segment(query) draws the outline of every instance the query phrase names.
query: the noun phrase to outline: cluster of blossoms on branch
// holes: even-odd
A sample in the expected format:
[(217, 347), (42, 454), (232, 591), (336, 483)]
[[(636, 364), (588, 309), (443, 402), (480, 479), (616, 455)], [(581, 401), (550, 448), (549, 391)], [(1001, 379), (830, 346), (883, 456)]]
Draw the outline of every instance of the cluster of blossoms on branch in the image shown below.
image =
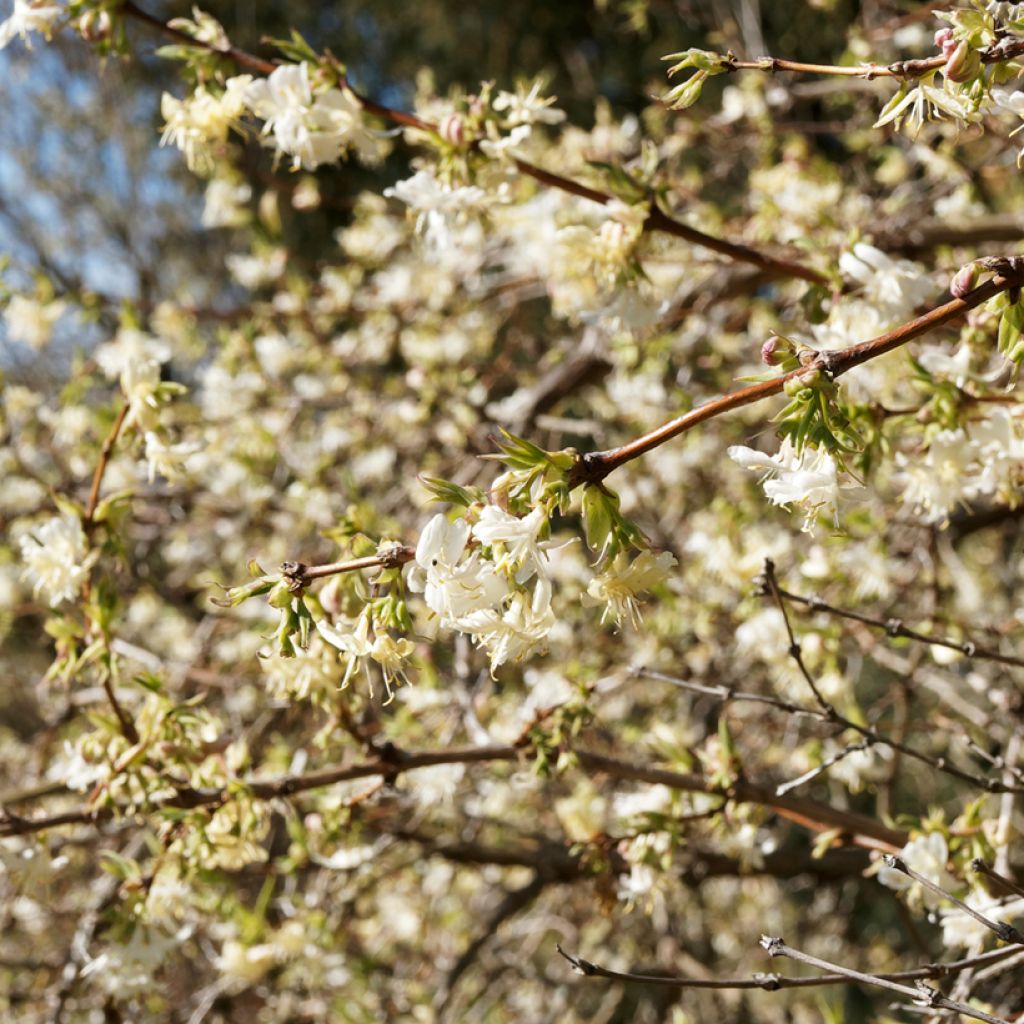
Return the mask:
[[(794, 829), (813, 831), (802, 872), (860, 876), (868, 864), (829, 855), (886, 850), (926, 882), (888, 865), (862, 884), (898, 890), (913, 912), (938, 912), (944, 947), (979, 952), (996, 932), (964, 907), (993, 922), (1016, 919), (1020, 902), (988, 891), (968, 872), (973, 857), (1008, 862), (1017, 792), (1014, 688), (994, 665), (1020, 666), (994, 648), (1020, 624), (1007, 568), (998, 597), (964, 580), (997, 577), (991, 554), (957, 551), (940, 528), (979, 505), (1012, 512), (1024, 481), (1024, 426), (1012, 388), (1024, 351), (1024, 265), (1019, 258), (941, 259), (937, 270), (866, 215), (872, 202), (793, 142), (751, 173), (749, 202), (734, 224), (694, 187), (721, 121), (615, 118), (601, 107), (589, 132), (571, 128), (540, 78), (436, 95), (424, 78), (410, 114), (361, 95), (338, 60), (293, 34), (269, 61), (236, 51), (218, 21), (200, 10), (160, 26), (186, 87), (161, 99), (162, 137), (206, 183), (202, 225), (230, 240), (228, 295), (245, 298), (241, 311), (177, 300), (139, 310), (22, 274), (0, 284), (6, 339), (33, 352), (56, 353), (72, 320), (102, 332), (61, 396), (4, 386), (4, 514), (15, 542), (0, 564), (4, 608), (45, 619), (48, 656), (40, 692), (68, 700), (44, 784), (77, 826), (147, 824), (146, 842), (108, 859), (119, 902), (101, 952), (78, 955), (76, 974), (111, 1000), (140, 1000), (164, 961), (195, 956), (219, 976), (214, 999), (277, 983), (337, 990), (353, 977), (335, 936), (368, 875), (395, 871), (403, 888), (351, 934), (367, 948), (429, 941), (412, 906), (454, 915), (449, 899), (486, 900), (462, 877), (431, 870), (409, 882), (396, 852), (405, 840), (469, 864), (487, 856), (489, 830), (523, 825), (521, 847), (495, 861), (537, 872), (526, 892), (573, 881), (656, 938), (678, 907), (680, 884), (722, 874), (737, 919), (712, 939), (719, 955), (739, 958), (754, 924), (783, 917), (776, 889), (737, 876), (787, 877)], [(911, 130), (875, 168), (897, 209), (916, 174), (936, 192), (953, 171), (916, 136), (951, 145), (952, 130), (1016, 124), (1024, 22), (1014, 5), (977, 3), (944, 15), (932, 56), (893, 64), (831, 68), (901, 83), (873, 126)], [(395, 144), (395, 125), (415, 152), (407, 176), (357, 199), (328, 259), (303, 263), (281, 221), (320, 208), (330, 166), (349, 156), (377, 169)], [(749, 585), (768, 557), (788, 565), (808, 594), (831, 586), (852, 601), (905, 602), (931, 582), (934, 646), (894, 620), (851, 614), (857, 628), (925, 645), (852, 644), (815, 597), (798, 627), (772, 568), (759, 595)], [(15, 2), (0, 44), (70, 26), (104, 53), (120, 52), (134, 4)], [(77, 851), (45, 836), (44, 817), (3, 812), (4, 885), (54, 885)], [(693, 72), (665, 101), (690, 108), (712, 79), (786, 64), (689, 49), (670, 73)], [(892, 807), (940, 778), (983, 790), (967, 807), (907, 824)], [(726, 122), (764, 119), (770, 96), (729, 86)], [(958, 624), (972, 613), (989, 622), (991, 664), (967, 667), (979, 647)], [(966, 173), (935, 209), (952, 220), (977, 206)], [(240, 154), (270, 151), (272, 190), (242, 178)], [(299, 897), (299, 872), (340, 894), (337, 912)], [(912, 711), (923, 701), (958, 729), (921, 731)], [(264, 879), (253, 910), (232, 892), (236, 879)], [(782, 396), (768, 443), (761, 400)], [(793, 744), (779, 745), (767, 714), (783, 715)], [(497, 450), (498, 476), (466, 452)], [(339, 559), (315, 565), (293, 560), (300, 549)], [(772, 231), (793, 249), (755, 248)], [(485, 779), (471, 763), (507, 765)], [(68, 457), (50, 462), (49, 433)], [(522, 310), (545, 302), (540, 322)]]

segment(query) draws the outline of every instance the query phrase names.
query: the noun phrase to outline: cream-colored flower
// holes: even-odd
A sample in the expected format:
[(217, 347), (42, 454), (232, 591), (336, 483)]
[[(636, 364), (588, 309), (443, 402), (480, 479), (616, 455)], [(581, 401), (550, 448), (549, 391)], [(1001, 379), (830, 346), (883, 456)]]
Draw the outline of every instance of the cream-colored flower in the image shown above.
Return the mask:
[(619, 625), (625, 617), (635, 627), (639, 627), (641, 620), (639, 605), (639, 595), (664, 582), (677, 561), (670, 552), (662, 552), (656, 555), (650, 551), (644, 551), (629, 563), (624, 553), (617, 557), (612, 565), (589, 583), (586, 594), (582, 599), (585, 606), (603, 606), (602, 623), (611, 617)]

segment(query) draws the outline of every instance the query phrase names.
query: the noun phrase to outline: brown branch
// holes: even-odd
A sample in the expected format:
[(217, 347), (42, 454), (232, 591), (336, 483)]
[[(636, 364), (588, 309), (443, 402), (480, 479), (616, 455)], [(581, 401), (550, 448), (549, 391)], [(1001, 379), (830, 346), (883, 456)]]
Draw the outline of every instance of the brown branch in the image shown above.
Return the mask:
[(415, 556), (415, 548), (399, 544), (371, 556), (314, 566), (308, 566), (300, 562), (286, 562), (281, 565), (282, 578), (289, 582), (291, 589), (298, 590), (304, 588), (312, 581), (342, 573), (374, 568), (384, 569), (397, 567), (411, 561)]
[[(869, 80), (882, 77), (900, 79), (920, 78), (945, 66), (948, 60), (943, 54), (927, 58), (894, 62), (886, 65), (872, 63), (853, 66), (806, 63), (782, 58), (766, 57), (745, 61), (739, 60), (729, 54), (723, 64), (726, 71), (754, 70), (775, 73), (781, 71), (805, 74), (863, 78)], [(1024, 54), (1024, 40), (1008, 38), (998, 43), (978, 51), (982, 64), (990, 64), (1010, 60)]]
[[(761, 989), (767, 991), (777, 991), (781, 989), (815, 987), (834, 984), (849, 984), (852, 979), (846, 974), (828, 974), (811, 977), (787, 977), (772, 973), (755, 973), (751, 978), (711, 979), (698, 979), (665, 974), (654, 974), (614, 971), (565, 951), (561, 946), (555, 946), (560, 955), (568, 961), (577, 972), (585, 976), (634, 983), (661, 985), (680, 988), (727, 989)], [(936, 979), (951, 977), (963, 972), (1003, 961), (1019, 951), (1011, 948), (1006, 948), (948, 963), (932, 963), (913, 970), (873, 975), (872, 977), (894, 982)]]
[[(828, 277), (819, 271), (787, 259), (766, 254), (745, 245), (730, 242), (702, 232), (677, 220), (655, 207), (645, 221), (644, 230), (662, 232), (719, 253), (737, 261), (754, 265), (778, 277), (799, 279), (818, 284), (828, 284)], [(266, 74), (272, 73), (278, 65), (255, 56), (232, 46), (222, 47), (198, 40), (176, 29), (127, 0), (121, 8), (123, 13), (180, 42), (224, 56), (240, 66)], [(612, 195), (589, 187), (564, 176), (544, 169), (522, 159), (514, 158), (514, 164), (519, 171), (542, 184), (603, 205), (614, 200)], [(366, 112), (398, 125), (430, 133), (437, 133), (437, 126), (414, 115), (388, 107), (356, 91), (346, 80), (346, 86)]]
[(103, 443), (94, 473), (87, 503), (83, 517), (83, 525), (87, 533), (93, 526), (103, 479), (110, 459), (130, 409), (130, 403), (126, 400), (120, 409), (110, 430)]
[(809, 364), (770, 380), (757, 383), (714, 399), (620, 447), (584, 454), (569, 477), (570, 486), (599, 482), (616, 469), (703, 423), (723, 414), (781, 393), (789, 381), (819, 372), (835, 378), (864, 363), (901, 347), (910, 341), (955, 320), (1003, 291), (1024, 284), (1024, 267), (1009, 266), (961, 298), (955, 298), (914, 319), (876, 337), (836, 351), (820, 352)]
[[(663, 785), (681, 791), (703, 793), (738, 802), (763, 805), (812, 831), (840, 831), (850, 844), (888, 851), (900, 850), (908, 836), (865, 815), (836, 808), (803, 797), (777, 796), (771, 787), (740, 779), (723, 789), (702, 776), (622, 760), (587, 749), (572, 750), (581, 768), (619, 779)], [(247, 782), (246, 791), (257, 799), (271, 800), (356, 779), (379, 776), (389, 781), (410, 770), (444, 764), (467, 764), (497, 762), (513, 762), (526, 754), (525, 744), (486, 746), (406, 753), (389, 744), (381, 749), (377, 758), (364, 763), (329, 768), (305, 774)], [(86, 808), (47, 817), (27, 818), (8, 813), (0, 819), (0, 837), (27, 834), (62, 825), (96, 823), (122, 812), (122, 808)], [(154, 804), (151, 810), (216, 807), (231, 798), (229, 788), (181, 789), (174, 796)]]

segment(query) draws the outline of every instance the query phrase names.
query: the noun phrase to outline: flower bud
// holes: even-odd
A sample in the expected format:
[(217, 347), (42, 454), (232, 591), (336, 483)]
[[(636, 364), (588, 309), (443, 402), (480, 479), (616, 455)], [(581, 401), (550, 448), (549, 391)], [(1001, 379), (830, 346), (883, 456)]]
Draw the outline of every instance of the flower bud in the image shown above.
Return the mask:
[(440, 122), (438, 129), (440, 136), (447, 142), (455, 146), (460, 146), (464, 144), (465, 138), (464, 121), (460, 114), (448, 113)]
[(778, 335), (771, 335), (762, 345), (760, 354), (762, 360), (766, 365), (773, 366), (782, 364), (795, 354), (795, 348), (793, 342), (788, 338)]
[(958, 299), (963, 299), (975, 286), (978, 275), (978, 269), (975, 263), (969, 263), (959, 269), (950, 282), (949, 289), (952, 296)]
[(270, 606), (277, 609), (286, 609), (290, 607), (294, 596), (287, 581), (281, 580), (271, 591), (267, 599)]
[(948, 59), (955, 49), (957, 44), (951, 28), (945, 27), (934, 32), (934, 45), (941, 50), (944, 58)]
[(79, 32), (84, 40), (91, 43), (98, 42), (108, 38), (111, 34), (112, 28), (112, 21), (109, 11), (88, 11), (79, 18), (77, 27)]
[(981, 59), (979, 53), (970, 47), (966, 41), (961, 41), (947, 58), (943, 73), (948, 80), (958, 83), (968, 82), (977, 77), (981, 69)]

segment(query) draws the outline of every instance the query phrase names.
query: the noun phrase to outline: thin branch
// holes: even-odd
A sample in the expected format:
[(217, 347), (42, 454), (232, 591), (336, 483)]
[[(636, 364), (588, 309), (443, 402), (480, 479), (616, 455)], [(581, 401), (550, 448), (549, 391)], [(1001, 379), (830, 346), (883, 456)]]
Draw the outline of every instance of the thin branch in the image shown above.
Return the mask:
[(103, 443), (94, 473), (87, 503), (83, 517), (83, 526), (87, 532), (92, 528), (99, 500), (100, 491), (109, 461), (127, 417), (131, 404), (126, 400), (120, 409), (108, 434)]
[(928, 635), (907, 627), (897, 618), (882, 619), (832, 605), (814, 596), (806, 597), (781, 589), (779, 594), (790, 602), (803, 605), (813, 612), (821, 612), (854, 621), (885, 632), (889, 637), (904, 638), (929, 645), (942, 647), (956, 651), (972, 659), (988, 660), (1015, 667), (1024, 667), (1024, 659), (1004, 654), (979, 645), (972, 641), (959, 641), (951, 638)]
[[(808, 63), (767, 56), (748, 61), (739, 60), (729, 53), (724, 64), (726, 71), (756, 70), (774, 73), (782, 71), (787, 72), (843, 77), (853, 77), (871, 80), (877, 78), (911, 79), (920, 78), (947, 65), (947, 59), (943, 54), (928, 58), (894, 62), (887, 65), (871, 63), (852, 66)], [(1024, 54), (1024, 40), (1008, 38), (978, 52), (982, 64), (991, 64), (1009, 60)]]
[(869, 750), (874, 744), (869, 739), (847, 746), (824, 760), (819, 765), (787, 783), (780, 784), (776, 788), (777, 795), (783, 795), (811, 781), (825, 773), (834, 765), (853, 753)]
[(771, 380), (759, 382), (712, 400), (622, 446), (582, 455), (568, 480), (571, 486), (598, 483), (616, 469), (703, 423), (723, 414), (781, 393), (789, 381), (821, 371), (833, 379), (864, 363), (901, 347), (910, 341), (955, 320), (1003, 291), (1024, 284), (1024, 264), (1008, 264), (993, 277), (961, 298), (954, 298), (922, 315), (874, 338), (835, 351), (821, 352), (808, 364)]
[[(754, 265), (777, 277), (801, 279), (815, 284), (827, 284), (830, 279), (822, 272), (787, 259), (766, 254), (748, 246), (714, 237), (673, 218), (654, 206), (644, 225), (645, 230), (665, 233), (719, 253), (737, 261)], [(121, 9), (124, 13), (168, 36), (193, 47), (203, 48), (233, 61), (240, 66), (265, 74), (271, 74), (278, 65), (255, 56), (233, 46), (223, 47), (196, 39), (170, 26), (128, 0)], [(515, 157), (513, 163), (519, 171), (542, 184), (603, 205), (610, 203), (615, 197)], [(346, 86), (366, 112), (402, 126), (429, 133), (437, 133), (437, 126), (416, 116), (384, 105), (356, 91), (346, 82)]]
[[(898, 850), (906, 844), (907, 835), (863, 814), (832, 807), (806, 798), (776, 795), (773, 787), (741, 779), (724, 788), (714, 784), (701, 775), (677, 772), (655, 766), (626, 761), (586, 749), (571, 749), (581, 769), (615, 778), (661, 785), (684, 792), (699, 792), (737, 802), (764, 805), (809, 830), (840, 832), (849, 843), (871, 849)], [(513, 745), (485, 746), (405, 753), (389, 743), (380, 749), (377, 759), (363, 763), (334, 767), (299, 775), (246, 782), (245, 791), (260, 800), (274, 800), (360, 778), (380, 776), (390, 783), (405, 772), (442, 764), (464, 764), (517, 761), (529, 752), (525, 740)], [(46, 817), (28, 818), (6, 812), (0, 819), (0, 837), (28, 834), (68, 824), (94, 824), (128, 812), (122, 807), (83, 808)], [(176, 794), (151, 806), (151, 811), (219, 806), (231, 798), (231, 788), (194, 789), (181, 787)]]
[(1002, 941), (1016, 945), (1024, 946), (1024, 934), (1008, 923), (995, 921), (976, 910), (947, 891), (926, 876), (909, 867), (901, 857), (894, 855), (884, 855), (883, 860), (888, 867), (904, 874), (932, 893), (952, 903), (963, 912), (993, 932)]
[(832, 704), (823, 696), (803, 659), (801, 647), (794, 634), (785, 602), (780, 592), (775, 573), (774, 562), (770, 559), (765, 559), (763, 579), (768, 591), (771, 593), (782, 616), (789, 641), (788, 652), (793, 659), (822, 711), (829, 720), (838, 721), (839, 716)]
[(391, 547), (374, 555), (340, 562), (311, 566), (296, 561), (284, 562), (281, 567), (282, 577), (289, 582), (292, 589), (297, 590), (304, 588), (312, 581), (342, 573), (374, 568), (393, 568), (411, 561), (415, 556), (415, 548), (400, 544), (396, 544)]
[(803, 660), (800, 646), (796, 641), (790, 625), (781, 590), (772, 586), (774, 579), (774, 566), (770, 559), (766, 559), (762, 582), (764, 594), (771, 594), (777, 602), (784, 617), (790, 641), (789, 653), (811, 688), (820, 706), (820, 716), (826, 720), (856, 732), (873, 744), (882, 744), (920, 762), (991, 793), (1024, 793), (1024, 786), (1017, 786), (1002, 779), (987, 778), (967, 772), (948, 763), (945, 758), (934, 758), (837, 712), (835, 708), (822, 697)]
[[(715, 979), (700, 979), (669, 975), (615, 971), (567, 952), (556, 944), (558, 953), (569, 962), (576, 972), (588, 977), (597, 977), (632, 983), (662, 985), (671, 987), (728, 990), (760, 989), (766, 991), (776, 991), (789, 988), (804, 988), (835, 984), (849, 984), (852, 979), (846, 974), (829, 974), (811, 977), (788, 977), (772, 973), (757, 972), (749, 978)], [(1006, 948), (948, 963), (932, 963), (917, 969), (871, 976), (893, 982), (937, 979), (951, 977), (965, 971), (1003, 961), (1016, 954), (1016, 950)]]
[(1016, 881), (997, 871), (980, 858), (975, 858), (971, 863), (971, 869), (975, 872), (983, 875), (1018, 896), (1024, 897), (1024, 887), (1020, 886)]
[(915, 1005), (935, 1009), (950, 1010), (990, 1024), (1011, 1024), (1004, 1019), (993, 1016), (968, 1005), (950, 999), (920, 980), (913, 988), (893, 981), (884, 976), (867, 974), (838, 965), (803, 952), (787, 945), (782, 938), (765, 936), (760, 939), (761, 946), (773, 957), (783, 956), (816, 968), (844, 976), (850, 980), (895, 991), (912, 999)]

